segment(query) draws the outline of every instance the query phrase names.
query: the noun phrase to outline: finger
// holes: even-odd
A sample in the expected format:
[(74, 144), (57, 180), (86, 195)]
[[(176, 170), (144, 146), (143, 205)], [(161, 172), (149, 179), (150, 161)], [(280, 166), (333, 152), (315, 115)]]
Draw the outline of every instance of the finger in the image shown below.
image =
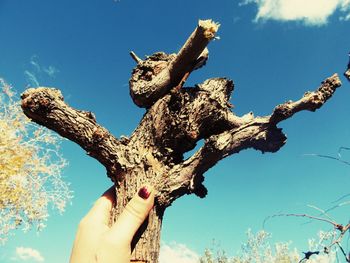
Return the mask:
[(91, 209), (88, 213), (85, 218), (85, 220), (92, 221), (97, 224), (103, 224), (107, 226), (109, 225), (110, 218), (110, 214), (113, 206), (115, 202), (115, 188), (116, 187), (112, 186), (97, 200)]
[(130, 243), (136, 232), (147, 217), (154, 204), (154, 200), (155, 192), (152, 187), (147, 185), (141, 188), (138, 192), (130, 201), (127, 205), (122, 213), (117, 220), (117, 221), (112, 227), (110, 233), (110, 238), (117, 240), (125, 240)]

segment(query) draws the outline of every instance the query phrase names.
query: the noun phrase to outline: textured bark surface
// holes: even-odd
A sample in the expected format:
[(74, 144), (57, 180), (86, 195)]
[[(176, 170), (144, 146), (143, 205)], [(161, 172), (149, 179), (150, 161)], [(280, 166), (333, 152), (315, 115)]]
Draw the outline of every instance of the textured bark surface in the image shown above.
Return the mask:
[(349, 61), (347, 69), (345, 73), (344, 72), (344, 76), (350, 81), (350, 61)]
[(344, 73), (346, 74), (344, 74), (346, 78), (350, 81), (350, 69), (349, 69)]
[[(97, 123), (92, 113), (74, 109), (65, 103), (61, 94), (57, 89), (43, 88), (29, 89), (22, 94), (22, 107), (26, 115), (34, 121), (51, 129), (63, 136), (77, 143), (107, 168), (108, 175), (116, 185), (117, 195), (117, 205), (113, 214), (115, 221), (138, 188), (147, 183), (153, 185), (157, 192), (155, 205), (148, 220), (140, 230), (133, 242), (133, 260), (141, 262), (158, 262), (161, 224), (164, 212), (176, 199), (186, 194), (195, 194), (200, 197), (206, 197), (207, 191), (203, 184), (204, 173), (222, 159), (247, 148), (253, 148), (262, 152), (276, 152), (285, 144), (286, 138), (281, 129), (277, 127), (278, 123), (303, 110), (314, 111), (319, 108), (330, 98), (341, 83), (336, 74), (323, 81), (320, 87), (312, 92), (306, 92), (302, 98), (295, 102), (289, 101), (275, 107), (270, 115), (256, 118), (252, 112), (240, 117), (231, 112), (230, 96), (234, 88), (232, 80), (221, 78), (209, 79), (194, 87), (182, 88), (183, 83), (191, 71), (200, 67), (207, 58), (206, 46), (218, 28), (217, 24), (211, 21), (202, 21), (177, 55), (173, 54), (156, 53), (143, 61), (133, 53), (133, 57), (138, 64), (134, 70), (130, 82), (130, 93), (136, 105), (148, 108), (138, 127), (129, 138), (117, 139)], [(198, 141), (204, 139), (204, 145), (188, 159), (184, 160), (183, 154), (195, 147)]]

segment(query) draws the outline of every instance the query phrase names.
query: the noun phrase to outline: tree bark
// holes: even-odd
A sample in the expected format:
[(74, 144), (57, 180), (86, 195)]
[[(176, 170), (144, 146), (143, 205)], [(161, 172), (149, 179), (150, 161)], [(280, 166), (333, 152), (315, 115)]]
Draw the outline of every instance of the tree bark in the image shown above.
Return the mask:
[(346, 71), (345, 71), (344, 75), (350, 82), (350, 51), (348, 55), (349, 55), (349, 60)]
[[(270, 116), (256, 117), (251, 113), (239, 117), (232, 113), (229, 100), (234, 87), (232, 80), (221, 78), (209, 79), (194, 87), (182, 88), (183, 82), (193, 70), (202, 65), (199, 59), (206, 56), (203, 52), (210, 39), (213, 39), (218, 28), (217, 24), (211, 21), (202, 21), (177, 55), (169, 55), (162, 53), (157, 53), (142, 61), (133, 53), (133, 57), (138, 64), (134, 70), (130, 83), (130, 93), (136, 105), (148, 108), (138, 127), (129, 138), (125, 137), (118, 139), (97, 123), (92, 113), (74, 109), (65, 103), (61, 94), (57, 89), (43, 88), (29, 89), (22, 94), (22, 107), (25, 114), (34, 121), (51, 129), (63, 136), (77, 143), (93, 157), (106, 167), (107, 173), (116, 185), (117, 203), (112, 216), (116, 221), (127, 203), (141, 186), (151, 184), (157, 191), (155, 205), (147, 221), (140, 229), (133, 242), (133, 251), (132, 260), (136, 262), (158, 262), (162, 218), (166, 209), (176, 199), (186, 194), (195, 194), (200, 197), (206, 197), (207, 191), (203, 184), (204, 173), (222, 159), (247, 148), (253, 148), (262, 152), (276, 152), (285, 144), (286, 138), (281, 129), (277, 127), (278, 123), (303, 110), (314, 111), (319, 108), (330, 98), (341, 83), (336, 74), (326, 79), (316, 91), (305, 93), (301, 99), (295, 102), (289, 101), (275, 107)], [(184, 153), (193, 149), (202, 138), (206, 143), (192, 156), (184, 161)]]

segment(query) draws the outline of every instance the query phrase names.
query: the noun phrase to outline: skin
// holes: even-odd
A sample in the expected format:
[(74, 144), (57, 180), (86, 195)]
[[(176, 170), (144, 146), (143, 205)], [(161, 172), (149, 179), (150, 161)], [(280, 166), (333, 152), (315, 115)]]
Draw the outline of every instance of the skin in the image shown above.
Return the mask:
[(149, 186), (145, 186), (150, 194), (147, 199), (143, 199), (137, 193), (129, 202), (117, 221), (111, 227), (109, 223), (111, 210), (115, 201), (115, 191), (113, 186), (108, 190), (99, 198), (85, 217), (81, 221), (78, 228), (71, 255), (70, 263), (129, 263), (131, 254), (131, 242), (136, 232), (147, 217), (154, 204), (154, 190)]

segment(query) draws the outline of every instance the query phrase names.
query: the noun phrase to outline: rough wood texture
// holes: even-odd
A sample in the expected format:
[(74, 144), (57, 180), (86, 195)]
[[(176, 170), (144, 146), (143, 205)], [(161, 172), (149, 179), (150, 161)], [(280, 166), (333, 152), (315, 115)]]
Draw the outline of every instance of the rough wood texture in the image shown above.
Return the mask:
[[(129, 138), (116, 139), (104, 128), (97, 124), (95, 119), (91, 113), (77, 110), (64, 103), (61, 93), (55, 89), (46, 88), (28, 89), (22, 96), (22, 107), (26, 115), (34, 121), (51, 129), (63, 136), (77, 143), (106, 167), (108, 176), (115, 182), (117, 193), (117, 206), (112, 217), (116, 220), (128, 202), (138, 189), (146, 183), (153, 185), (157, 191), (155, 205), (148, 220), (140, 230), (133, 242), (133, 260), (140, 262), (158, 262), (161, 224), (165, 210), (176, 199), (186, 194), (195, 194), (200, 197), (205, 197), (207, 190), (203, 185), (204, 173), (221, 159), (247, 148), (253, 148), (262, 152), (276, 152), (286, 143), (286, 137), (277, 124), (303, 110), (314, 111), (319, 108), (330, 98), (341, 83), (336, 74), (326, 79), (316, 91), (308, 92), (298, 101), (289, 101), (275, 107), (269, 116), (255, 117), (252, 112), (240, 117), (232, 113), (229, 100), (234, 87), (232, 80), (221, 78), (209, 79), (192, 88), (180, 88), (190, 72), (200, 66), (199, 57), (208, 58), (203, 52), (210, 39), (214, 37), (217, 27), (204, 30), (203, 22), (200, 22), (198, 27), (177, 55), (169, 55), (162, 53), (156, 53), (143, 62), (133, 53), (133, 57), (138, 64), (134, 70), (130, 82), (131, 96), (137, 105), (148, 108), (138, 127)], [(203, 139), (205, 141), (203, 146), (189, 158), (184, 161), (183, 154), (195, 147), (198, 141)], [(211, 25), (217, 25), (211, 21), (206, 21)]]
[(134, 69), (132, 77), (129, 82), (131, 96), (135, 104), (141, 107), (149, 108), (152, 104), (168, 92), (172, 88), (178, 85), (186, 74), (194, 70), (197, 64), (202, 60), (201, 55), (210, 41), (214, 38), (219, 26), (220, 25), (210, 20), (200, 20), (197, 27), (177, 54), (165, 55), (167, 54), (161, 52), (149, 57), (144, 61), (140, 60), (132, 51), (131, 55), (138, 64), (136, 68)]
[(344, 75), (350, 82), (350, 52), (349, 54), (349, 64), (348, 62), (346, 73), (345, 71)]

